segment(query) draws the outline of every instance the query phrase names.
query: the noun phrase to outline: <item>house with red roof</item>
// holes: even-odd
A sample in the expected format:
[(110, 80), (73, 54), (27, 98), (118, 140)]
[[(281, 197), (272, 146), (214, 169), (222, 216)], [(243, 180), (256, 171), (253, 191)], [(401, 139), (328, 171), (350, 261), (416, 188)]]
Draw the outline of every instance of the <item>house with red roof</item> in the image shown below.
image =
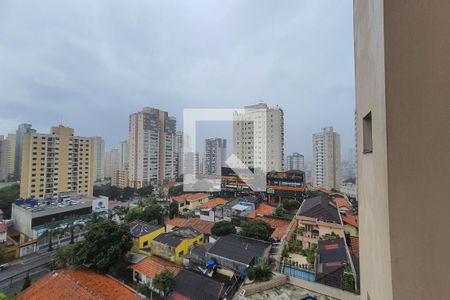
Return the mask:
[(196, 210), (200, 209), (200, 206), (205, 203), (209, 201), (209, 194), (205, 193), (188, 193), (190, 194), (185, 194), (178, 196), (176, 196), (172, 198), (172, 202), (178, 204), (178, 209), (180, 214), (188, 214)]
[(214, 199), (202, 204), (200, 207), (200, 218), (201, 220), (210, 221), (214, 222), (215, 220), (214, 215), (215, 217), (215, 207), (229, 203), (228, 202), (228, 201), (222, 198), (216, 198)]
[(85, 300), (98, 300), (96, 299), (113, 300), (117, 299), (126, 300), (136, 300), (140, 299), (136, 291), (108, 275), (99, 274), (93, 271), (86, 270), (64, 269), (51, 272), (33, 284), (15, 298), (18, 300), (39, 300), (43, 299), (50, 300), (70, 299)]
[(334, 201), (341, 215), (341, 217), (344, 227), (344, 231), (350, 235), (351, 236), (359, 236), (358, 220), (356, 215), (353, 214), (353, 208), (352, 206), (346, 199), (342, 198), (335, 198)]
[(156, 256), (149, 256), (137, 263), (132, 266), (133, 272), (133, 281), (139, 283), (147, 285), (151, 289), (156, 292), (161, 294), (161, 292), (153, 286), (153, 281), (156, 276), (163, 271), (167, 269), (175, 276), (180, 272), (181, 268), (173, 263), (163, 259)]

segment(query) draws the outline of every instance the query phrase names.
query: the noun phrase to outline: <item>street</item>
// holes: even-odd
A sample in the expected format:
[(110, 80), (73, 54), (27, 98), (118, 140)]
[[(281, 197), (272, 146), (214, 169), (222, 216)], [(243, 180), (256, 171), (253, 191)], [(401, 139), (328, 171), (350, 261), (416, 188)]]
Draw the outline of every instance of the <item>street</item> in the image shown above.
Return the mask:
[(41, 275), (49, 272), (48, 265), (52, 258), (53, 252), (44, 252), (46, 253), (36, 254), (31, 256), (16, 260), (11, 262), (9, 268), (0, 271), (0, 292), (8, 292), (11, 288), (16, 286), (19, 281), (21, 282), (28, 272), (32, 280), (37, 278)]

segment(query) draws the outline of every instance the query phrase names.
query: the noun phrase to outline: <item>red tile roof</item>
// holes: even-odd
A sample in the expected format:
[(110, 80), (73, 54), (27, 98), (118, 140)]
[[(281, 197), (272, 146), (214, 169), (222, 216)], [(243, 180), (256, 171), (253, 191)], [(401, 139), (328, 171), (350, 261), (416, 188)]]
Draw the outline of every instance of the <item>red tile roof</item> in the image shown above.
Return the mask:
[(0, 223), (0, 233), (5, 233), (7, 230), (7, 228), (5, 224), (4, 223)]
[(358, 223), (357, 216), (350, 214), (346, 214), (348, 215), (342, 215), (342, 219), (344, 223), (344, 224), (348, 224), (357, 228), (358, 228)]
[(198, 219), (200, 218), (174, 218), (174, 219), (166, 221), (166, 225), (168, 225), (176, 227), (185, 227), (189, 226), (202, 233), (207, 234), (211, 234), (211, 230), (214, 224), (214, 222)]
[(195, 193), (191, 194), (186, 194), (178, 196), (173, 197), (172, 200), (176, 202), (181, 202), (197, 200), (204, 198), (209, 197), (209, 194), (205, 193)]
[(256, 217), (256, 219), (260, 219), (266, 222), (271, 225), (271, 226), (274, 230), (272, 233), (271, 237), (275, 239), (278, 239), (283, 237), (286, 233), (289, 226), (290, 222), (286, 220), (275, 219), (271, 218), (260, 217)]
[(16, 297), (17, 300), (39, 300), (43, 299), (48, 300), (71, 299), (83, 300), (116, 299), (134, 300), (139, 298), (135, 291), (109, 276), (96, 273), (92, 271), (66, 269), (62, 269), (50, 273), (35, 283), (30, 287)]
[(276, 208), (272, 206), (263, 203), (259, 205), (259, 206), (255, 211), (251, 212), (248, 216), (248, 218), (254, 218), (261, 215), (264, 216), (268, 216), (273, 214)]
[(204, 209), (211, 208), (215, 207), (222, 204), (226, 204), (229, 202), (222, 198), (216, 198), (212, 200), (205, 203), (200, 206), (200, 208)]
[(350, 211), (352, 208), (352, 207), (348, 202), (348, 201), (343, 198), (335, 198), (334, 200), (337, 206), (340, 207), (345, 207), (349, 209)]
[(359, 237), (350, 236), (350, 246), (349, 248), (351, 255), (359, 257)]
[(170, 262), (155, 256), (149, 256), (144, 259), (136, 264), (132, 267), (134, 271), (138, 272), (144, 275), (148, 278), (154, 279), (155, 276), (160, 273), (166, 269), (170, 271), (176, 276), (182, 268)]

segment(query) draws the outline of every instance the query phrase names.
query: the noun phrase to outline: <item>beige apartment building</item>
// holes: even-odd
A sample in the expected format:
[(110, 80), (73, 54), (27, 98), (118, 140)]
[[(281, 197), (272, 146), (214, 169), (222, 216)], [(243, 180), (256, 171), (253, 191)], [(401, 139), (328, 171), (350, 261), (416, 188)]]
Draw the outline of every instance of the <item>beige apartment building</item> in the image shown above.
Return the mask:
[(158, 184), (168, 180), (175, 180), (176, 176), (176, 167), (177, 159), (175, 143), (176, 137), (176, 121), (174, 117), (170, 117), (168, 113), (154, 108), (146, 107), (141, 111), (130, 115), (129, 122), (128, 155), (129, 177), (129, 182), (130, 186), (137, 188), (150, 184)]
[(449, 299), (450, 291), (450, 241), (449, 237), (450, 219), (450, 204), (448, 192), (450, 179), (450, 2), (429, 0), (411, 1), (385, 0), (356, 0), (354, 9), (356, 80), (356, 89), (359, 222), (360, 232), (361, 298), (365, 300), (381, 300)]
[(16, 149), (16, 135), (14, 134), (7, 134), (9, 135), (5, 138), (8, 140), (8, 176), (11, 178), (13, 178), (15, 173), (15, 169)]
[(319, 186), (324, 187), (329, 190), (333, 189), (339, 189), (341, 185), (341, 162), (340, 139), (340, 135), (332, 129), (334, 127), (324, 127), (320, 133), (313, 134), (313, 150), (312, 173), (312, 182), (314, 186)]
[(92, 138), (74, 136), (74, 129), (61, 126), (51, 128), (51, 134), (35, 133), (25, 133), (23, 137), (23, 145), (21, 171), (20, 198), (31, 198), (43, 199), (57, 196), (61, 192), (73, 192), (81, 195), (92, 196), (93, 190), (94, 143)]
[(128, 165), (125, 165), (123, 168), (114, 170), (112, 173), (111, 181), (111, 185), (114, 186), (121, 188), (129, 187), (129, 176)]
[(234, 115), (233, 128), (233, 153), (248, 167), (260, 168), (263, 172), (278, 171), (282, 171), (284, 162), (284, 114), (282, 109), (278, 107), (270, 108), (264, 103), (260, 103), (255, 105), (245, 106), (244, 113), (237, 113)]

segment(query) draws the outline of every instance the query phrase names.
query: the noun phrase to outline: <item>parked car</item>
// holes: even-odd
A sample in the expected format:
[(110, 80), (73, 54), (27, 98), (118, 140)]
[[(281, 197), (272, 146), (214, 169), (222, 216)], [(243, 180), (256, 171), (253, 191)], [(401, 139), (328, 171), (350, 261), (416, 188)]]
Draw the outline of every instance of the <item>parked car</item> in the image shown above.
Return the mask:
[(3, 263), (5, 264), (1, 264), (0, 267), (0, 271), (1, 271), (8, 268), (9, 266), (9, 264), (7, 263)]

